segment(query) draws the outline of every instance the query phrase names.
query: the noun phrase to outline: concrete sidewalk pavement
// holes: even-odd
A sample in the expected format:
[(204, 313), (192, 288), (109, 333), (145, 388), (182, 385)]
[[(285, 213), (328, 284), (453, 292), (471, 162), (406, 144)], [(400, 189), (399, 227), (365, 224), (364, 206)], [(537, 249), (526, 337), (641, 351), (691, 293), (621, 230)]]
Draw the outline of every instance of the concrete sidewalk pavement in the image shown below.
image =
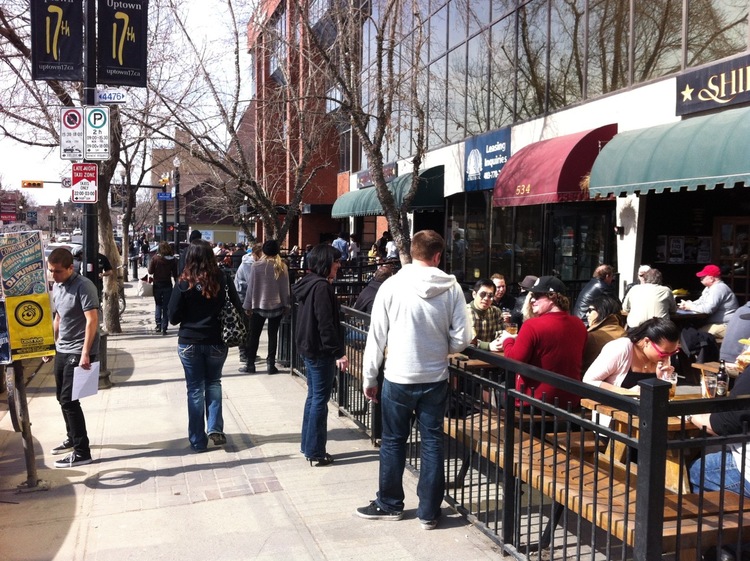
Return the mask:
[(355, 509), (374, 498), (378, 474), (378, 451), (348, 419), (329, 414), (329, 452), (337, 458), (332, 467), (310, 467), (299, 452), (299, 434), (306, 389), (304, 382), (284, 372), (269, 377), (262, 362), (258, 374), (240, 374), (237, 349), (231, 349), (223, 373), (223, 407), (227, 444), (202, 454), (191, 453), (188, 443), (185, 386), (182, 368), (176, 352), (176, 327), (166, 337), (153, 333), (153, 299), (136, 297), (134, 285), (128, 287), (122, 334), (109, 336), (108, 361), (114, 386), (82, 401), (95, 463), (74, 469), (55, 469), (49, 450), (64, 439), (64, 424), (55, 396), (51, 365), (43, 365), (27, 387), (39, 478), (50, 483), (47, 491), (16, 493), (16, 487), (27, 479), (21, 438), (12, 428), (5, 403), (0, 409), (0, 559), (9, 561), (236, 560), (452, 559), (473, 560), (502, 558), (498, 546), (446, 506), (439, 528), (424, 532), (416, 518), (416, 477), (405, 473), (406, 509), (402, 522), (365, 521), (355, 516)]

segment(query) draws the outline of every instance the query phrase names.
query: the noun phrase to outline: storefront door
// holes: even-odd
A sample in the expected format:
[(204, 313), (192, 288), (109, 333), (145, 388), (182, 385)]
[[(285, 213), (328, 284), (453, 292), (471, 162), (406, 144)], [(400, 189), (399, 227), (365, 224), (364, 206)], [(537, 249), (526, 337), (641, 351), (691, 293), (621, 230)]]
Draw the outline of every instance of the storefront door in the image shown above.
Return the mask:
[(546, 252), (548, 274), (559, 275), (563, 281), (587, 281), (592, 278), (594, 268), (603, 263), (611, 264), (615, 262), (615, 244), (613, 228), (613, 212), (608, 204), (606, 209), (601, 203), (593, 206), (572, 203), (565, 208), (560, 205), (549, 211), (548, 217), (549, 247), (553, 250)]

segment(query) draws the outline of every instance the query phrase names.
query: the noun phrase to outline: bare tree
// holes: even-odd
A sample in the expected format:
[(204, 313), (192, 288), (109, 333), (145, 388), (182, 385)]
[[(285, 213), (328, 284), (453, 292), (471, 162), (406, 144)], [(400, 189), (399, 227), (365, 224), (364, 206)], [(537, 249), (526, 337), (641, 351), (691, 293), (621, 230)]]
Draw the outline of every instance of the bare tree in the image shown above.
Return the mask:
[[(83, 106), (83, 91), (81, 83), (52, 80), (31, 80), (30, 18), (29, 3), (19, 0), (7, 0), (0, 8), (0, 36), (4, 39), (0, 53), (0, 97), (8, 101), (0, 105), (0, 130), (4, 136), (26, 145), (52, 148), (59, 145), (58, 112), (60, 107)], [(112, 144), (110, 159), (99, 164), (98, 209), (99, 242), (102, 250), (115, 268), (120, 266), (120, 258), (114, 239), (108, 205), (109, 183), (119, 158), (119, 145)], [(110, 311), (105, 316), (105, 326), (109, 332), (120, 332), (119, 317), (117, 313), (117, 280), (106, 283), (104, 297), (105, 309)], [(112, 127), (116, 132), (119, 127), (119, 115), (116, 109), (112, 115)]]
[[(219, 9), (226, 13), (228, 24), (224, 31), (208, 45), (200, 42), (193, 36), (184, 16), (184, 1), (169, 0), (170, 18), (179, 34), (178, 43), (183, 47), (179, 60), (172, 61), (171, 76), (178, 75), (185, 78), (178, 86), (153, 81), (149, 86), (171, 124), (170, 128), (150, 126), (145, 120), (142, 124), (163, 141), (172, 146), (173, 153), (184, 153), (207, 166), (211, 176), (202, 184), (201, 211), (211, 213), (218, 219), (229, 217), (235, 224), (247, 227), (239, 207), (245, 201), (251, 213), (260, 217), (267, 238), (285, 239), (290, 227), (298, 218), (304, 194), (311, 186), (318, 171), (331, 163), (332, 154), (320, 154), (324, 136), (331, 134), (330, 122), (318, 97), (311, 95), (309, 90), (320, 82), (311, 69), (297, 63), (296, 46), (291, 42), (288, 51), (293, 64), (283, 65), (281, 85), (248, 99), (250, 85), (241, 65), (245, 28), (238, 22), (250, 19), (247, 4), (239, 0), (223, 0)], [(252, 120), (257, 112), (278, 115), (283, 121), (273, 134), (256, 134)], [(282, 86), (291, 82), (302, 75), (305, 88), (295, 89)], [(266, 56), (265, 45), (258, 45), (253, 57)]]
[[(419, 184), (419, 172), (425, 150), (427, 129), (425, 112), (427, 73), (423, 60), (425, 45), (425, 19), (428, 12), (428, 2), (417, 0), (375, 0), (371, 2), (339, 1), (322, 4), (329, 8), (322, 13), (309, 13), (311, 2), (295, 0), (293, 4), (300, 27), (305, 31), (300, 35), (309, 47), (306, 51), (310, 64), (320, 67), (327, 75), (330, 86), (329, 101), (336, 105), (351, 129), (360, 141), (377, 194), (403, 262), (409, 262), (410, 241), (407, 212)], [(411, 156), (412, 184), (399, 207), (387, 185), (383, 168), (390, 141), (405, 121), (393, 116), (411, 115), (408, 124), (412, 132), (409, 145), (405, 147)]]

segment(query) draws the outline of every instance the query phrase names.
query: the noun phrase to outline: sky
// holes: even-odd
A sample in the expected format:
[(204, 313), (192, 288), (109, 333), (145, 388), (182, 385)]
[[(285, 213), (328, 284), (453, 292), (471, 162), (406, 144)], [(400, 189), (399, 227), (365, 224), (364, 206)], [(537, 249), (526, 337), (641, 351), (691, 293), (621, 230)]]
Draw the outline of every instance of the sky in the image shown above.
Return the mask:
[[(59, 147), (50, 150), (25, 146), (6, 138), (0, 137), (0, 178), (5, 189), (21, 189), (22, 180), (41, 180), (47, 182), (43, 189), (23, 189), (24, 193), (34, 199), (38, 205), (54, 205), (58, 199), (64, 201), (70, 200), (71, 189), (62, 188), (59, 183), (63, 176), (70, 176), (71, 162), (60, 159)], [(188, 26), (193, 27), (201, 33), (207, 35), (214, 29), (220, 28), (222, 24), (217, 21), (221, 15), (217, 9), (218, 4), (201, 0), (186, 0), (189, 5), (188, 17)], [(206, 25), (207, 21), (215, 25)]]

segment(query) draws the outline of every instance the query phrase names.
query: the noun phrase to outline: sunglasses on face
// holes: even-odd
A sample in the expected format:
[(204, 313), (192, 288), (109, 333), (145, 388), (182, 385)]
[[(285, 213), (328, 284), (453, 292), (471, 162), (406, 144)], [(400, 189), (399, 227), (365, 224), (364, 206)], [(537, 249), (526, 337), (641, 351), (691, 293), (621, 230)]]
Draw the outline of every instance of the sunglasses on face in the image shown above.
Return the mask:
[(586, 311), (586, 313), (590, 313), (595, 311), (595, 308), (591, 306), (589, 306)]
[(674, 350), (674, 351), (669, 352), (665, 352), (661, 350), (659, 346), (658, 346), (652, 341), (650, 341), (650, 343), (657, 353), (659, 357), (663, 359), (674, 355), (679, 351), (679, 348)]
[(494, 297), (494, 293), (490, 292), (478, 292), (477, 295), (480, 299), (492, 298)]

